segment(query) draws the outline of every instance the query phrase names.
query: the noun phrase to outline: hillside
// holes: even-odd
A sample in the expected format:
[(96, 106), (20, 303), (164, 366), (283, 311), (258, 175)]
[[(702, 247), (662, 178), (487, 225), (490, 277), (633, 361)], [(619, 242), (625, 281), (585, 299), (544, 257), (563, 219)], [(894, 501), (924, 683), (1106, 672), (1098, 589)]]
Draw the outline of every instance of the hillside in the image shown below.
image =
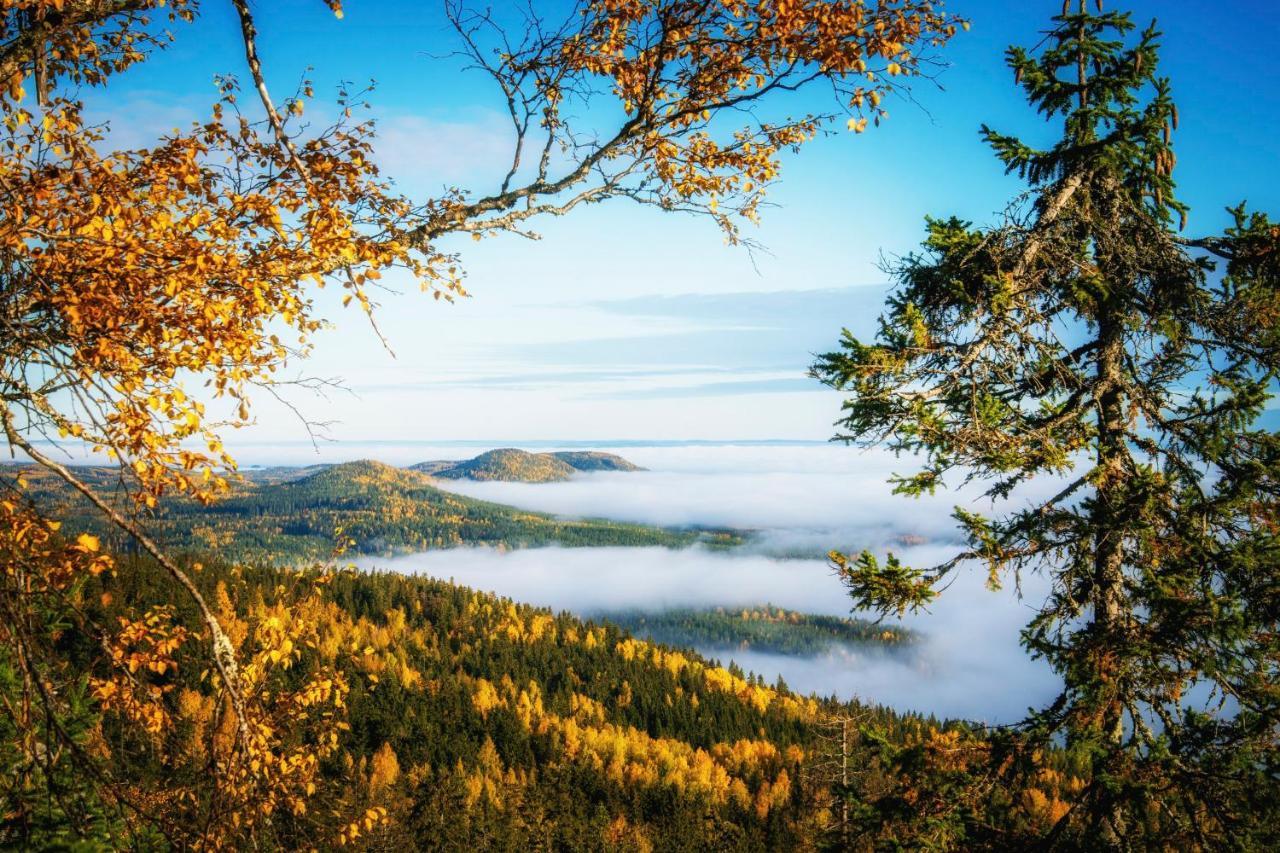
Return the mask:
[[(335, 666), (350, 691), (338, 755), (326, 764), (319, 782), (320, 796), (348, 811), (379, 806), (388, 816), (360, 838), (365, 849), (516, 850), (813, 850), (825, 835), (831, 799), (829, 716), (852, 713), (898, 740), (926, 730), (931, 721), (871, 707), (805, 698), (688, 653), (636, 640), (618, 628), (515, 603), (434, 579), (386, 574), (339, 573), (328, 577), (323, 598), (299, 606), (315, 624), (317, 640), (300, 646), (286, 677), (299, 683), (319, 666)], [(221, 617), (236, 631), (308, 589), (275, 570), (250, 566), (232, 573), (212, 562), (199, 579), (213, 599), (251, 603)], [(146, 607), (163, 583), (149, 564), (140, 561), (118, 576), (95, 579), (87, 597), (94, 608)], [(325, 809), (279, 827), (289, 837), (324, 847), (336, 821)], [(189, 701), (174, 713), (208, 713)], [(185, 651), (198, 657), (199, 643)]]
[(638, 471), (642, 469), (617, 455), (595, 451), (565, 451), (549, 453), (533, 453), (513, 448), (499, 448), (462, 462), (444, 461), (431, 461), (414, 464), (410, 469), (441, 478), (491, 481), (541, 483), (566, 481), (578, 472), (611, 471)]
[(550, 455), (568, 464), (577, 470), (586, 472), (595, 471), (611, 471), (632, 472), (645, 470), (618, 455), (597, 451), (561, 451), (552, 453)]
[[(227, 498), (206, 506), (183, 500), (168, 500), (145, 524), (168, 547), (194, 551), (213, 551), (225, 556), (265, 554), (282, 561), (309, 560), (329, 555), (339, 535), (357, 553), (386, 554), (478, 544), (517, 548), (556, 544), (573, 547), (618, 545), (684, 547), (701, 541), (720, 546), (737, 544), (739, 537), (722, 531), (715, 534), (601, 520), (564, 519), (453, 494), (435, 486), (428, 475), (369, 460), (318, 468), (295, 480), (278, 474), (238, 484)], [(129, 544), (88, 509), (87, 503), (54, 477), (38, 469), (13, 467), (26, 472), (29, 493), (47, 503), (56, 517), (73, 521), (124, 549)], [(81, 473), (100, 492), (114, 496), (118, 484), (111, 469), (85, 469)]]
[[(638, 640), (616, 626), (520, 604), (443, 581), (385, 573), (291, 571), (252, 562), (233, 566), (211, 554), (194, 578), (230, 636), (270, 677), (270, 695), (280, 696), (281, 718), (303, 727), (288, 746), (308, 754), (307, 721), (290, 703), (337, 684), (342, 721), (324, 730), (330, 742), (306, 785), (314, 808), (272, 815), (273, 849), (502, 850), (750, 851), (838, 849), (840, 743), (859, 795), (919, 796), (897, 776), (892, 749), (928, 756), (972, 743), (969, 727), (856, 703), (808, 697), (689, 652)], [(173, 665), (157, 671), (143, 666), (129, 678), (164, 702), (166, 751), (146, 747), (112, 754), (111, 764), (96, 768), (143, 790), (162, 784), (162, 795), (183, 806), (207, 785), (211, 751), (229, 748), (220, 731), (218, 694), (201, 672), (209, 660), (198, 630), (173, 645)], [(103, 625), (130, 624), (129, 615), (148, 611), (194, 626), (193, 606), (183, 598), (170, 610), (169, 580), (151, 560), (123, 557), (116, 571), (87, 576), (77, 597), (76, 618)], [(64, 794), (88, 798), (88, 815), (77, 826), (97, 842), (82, 849), (160, 848), (154, 831), (196, 842), (190, 822), (174, 822), (164, 810), (128, 814), (128, 824), (111, 824), (118, 807), (97, 801), (80, 776), (65, 774)], [(1051, 750), (1033, 788), (1002, 800), (1001, 829), (1050, 821), (1085, 784), (1076, 771)], [(377, 463), (358, 463), (319, 473), (295, 484), (307, 491), (377, 484), (395, 475)], [(114, 743), (137, 736), (137, 721), (89, 705), (77, 721), (98, 740)], [(70, 762), (67, 750), (50, 755), (50, 762)]]
[(512, 481), (538, 483), (563, 481), (571, 478), (577, 469), (566, 462), (548, 454), (536, 454), (512, 448), (503, 448), (486, 452), (474, 458), (435, 472), (434, 476), (452, 479), (465, 478), (480, 481)]

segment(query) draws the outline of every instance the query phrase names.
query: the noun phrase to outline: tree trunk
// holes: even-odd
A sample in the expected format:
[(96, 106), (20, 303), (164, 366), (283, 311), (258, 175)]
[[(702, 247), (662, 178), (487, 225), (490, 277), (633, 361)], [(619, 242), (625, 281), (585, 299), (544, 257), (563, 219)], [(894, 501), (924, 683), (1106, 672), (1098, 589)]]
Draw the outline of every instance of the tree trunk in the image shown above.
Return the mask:
[[(1093, 577), (1090, 601), (1092, 608), (1090, 670), (1086, 687), (1090, 707), (1081, 708), (1084, 735), (1100, 737), (1109, 749), (1119, 750), (1124, 736), (1124, 706), (1121, 695), (1120, 664), (1124, 634), (1123, 566), (1125, 554), (1125, 480), (1129, 477), (1125, 388), (1123, 372), (1124, 343), (1122, 320), (1112, 297), (1104, 307), (1099, 323), (1099, 355), (1097, 365), (1097, 477), (1096, 498), (1091, 514), (1094, 543)], [(1123, 814), (1105, 795), (1097, 814), (1102, 841), (1116, 847), (1123, 836)]]
[(843, 848), (847, 849), (849, 844), (848, 825), (848, 730), (849, 720), (846, 716), (841, 722), (841, 782), (842, 786), (841, 809), (841, 836)]

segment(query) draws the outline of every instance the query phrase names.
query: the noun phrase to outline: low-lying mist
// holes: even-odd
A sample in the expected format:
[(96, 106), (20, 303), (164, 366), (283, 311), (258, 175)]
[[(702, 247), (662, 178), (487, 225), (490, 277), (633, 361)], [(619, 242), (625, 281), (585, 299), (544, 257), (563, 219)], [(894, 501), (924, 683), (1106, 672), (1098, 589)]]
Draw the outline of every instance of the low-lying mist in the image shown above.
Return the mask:
[[(719, 552), (698, 548), (676, 551), (659, 548), (554, 548), (502, 551), (486, 548), (465, 548), (361, 561), (362, 567), (430, 575), (531, 603), (588, 616), (602, 611), (633, 608), (657, 610), (672, 606), (747, 606), (767, 603), (807, 613), (847, 615), (850, 607), (842, 587), (823, 560), (776, 559), (764, 555)], [(780, 673), (793, 689), (889, 705), (899, 709), (998, 723), (1020, 719), (1028, 707), (1052, 699), (1056, 681), (1043, 666), (1028, 659), (1018, 645), (1018, 630), (1030, 618), (1032, 584), (1024, 586), (1028, 604), (1018, 602), (1010, 591), (988, 592), (976, 572), (959, 577), (929, 612), (900, 620), (920, 633), (920, 642), (902, 651), (853, 648), (817, 657), (797, 657), (746, 651), (700, 650), (773, 679)], [(938, 559), (944, 549), (932, 545), (903, 549), (903, 556), (921, 563)]]
[[(588, 616), (607, 610), (772, 605), (814, 614), (849, 615), (850, 601), (822, 555), (832, 548), (892, 550), (911, 565), (932, 566), (958, 551), (951, 511), (957, 503), (983, 513), (991, 507), (974, 489), (946, 492), (916, 500), (893, 495), (888, 476), (911, 471), (910, 461), (881, 452), (820, 444), (792, 446), (666, 446), (607, 448), (648, 469), (642, 472), (585, 474), (560, 484), (442, 481), (441, 487), (480, 498), (573, 517), (589, 516), (673, 526), (725, 526), (756, 531), (748, 547), (725, 552), (697, 548), (681, 551), (652, 548), (550, 548), (504, 552), (473, 547), (362, 562), (366, 566), (444, 578), (527, 602)], [(920, 635), (920, 641), (901, 651), (854, 647), (813, 658), (745, 651), (701, 650), (771, 679), (781, 674), (792, 688), (953, 717), (1000, 723), (1015, 721), (1056, 695), (1057, 681), (1043, 664), (1029, 659), (1019, 645), (1019, 632), (1043, 599), (1046, 587), (1036, 578), (1024, 578), (1021, 602), (1011, 589), (988, 591), (981, 570), (962, 571), (930, 610), (901, 620)], [(1049, 481), (1018, 500), (1049, 496), (1060, 487)]]
[[(977, 511), (988, 511), (989, 503), (973, 488), (911, 499), (892, 494), (889, 476), (912, 471), (911, 461), (882, 451), (869, 451), (834, 445), (788, 446), (643, 447), (614, 450), (648, 471), (624, 473), (610, 472), (582, 474), (567, 482), (534, 484), (513, 482), (455, 480), (441, 483), (442, 487), (473, 497), (573, 517), (598, 517), (668, 526), (740, 527), (756, 531), (752, 548), (766, 554), (820, 556), (832, 549), (900, 550), (903, 537), (909, 542), (944, 542), (955, 538), (955, 524), (950, 515), (956, 503)], [(1048, 482), (1037, 491), (1049, 496), (1058, 490)]]

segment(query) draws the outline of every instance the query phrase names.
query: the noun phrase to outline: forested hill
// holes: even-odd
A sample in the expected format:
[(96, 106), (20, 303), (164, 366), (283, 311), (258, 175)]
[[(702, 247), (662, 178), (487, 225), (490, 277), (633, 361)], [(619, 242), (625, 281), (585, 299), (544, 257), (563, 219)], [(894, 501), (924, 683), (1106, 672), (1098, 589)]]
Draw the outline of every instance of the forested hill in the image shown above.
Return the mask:
[(580, 471), (617, 471), (630, 472), (645, 470), (618, 455), (596, 451), (562, 451), (549, 454), (565, 462)]
[[(293, 600), (289, 613), (314, 627), (281, 677), (300, 684), (320, 667), (334, 667), (349, 691), (338, 753), (325, 762), (318, 785), (320, 800), (340, 804), (340, 814), (385, 808), (386, 818), (360, 830), (364, 850), (806, 850), (830, 840), (834, 773), (831, 718), (851, 715), (898, 741), (923, 738), (936, 722), (870, 707), (802, 697), (733, 669), (722, 669), (697, 655), (639, 641), (616, 627), (584, 621), (428, 578), (342, 572), (325, 578), (323, 597), (308, 594), (308, 577), (250, 565), (233, 572), (211, 562), (199, 576), (209, 599), (223, 603), (220, 617), (236, 637)], [(108, 622), (119, 607), (148, 607), (164, 584), (149, 563), (138, 562), (116, 575), (95, 579), (85, 598)], [(322, 808), (280, 825), (282, 837), (324, 845), (340, 822)], [(187, 701), (175, 713), (182, 732), (210, 726), (214, 705)], [(177, 672), (200, 670), (199, 644), (192, 644)], [(869, 749), (853, 744), (856, 766), (869, 769), (874, 762)], [(231, 615), (230, 600), (252, 603)], [(118, 768), (145, 777), (147, 766)]]
[(638, 471), (639, 467), (617, 455), (593, 451), (569, 451), (549, 453), (533, 453), (513, 448), (501, 448), (486, 452), (472, 459), (459, 462), (439, 461), (418, 463), (410, 468), (433, 476), (451, 479), (470, 479), (480, 481), (497, 481), (538, 483), (567, 481), (580, 471)]
[[(339, 538), (358, 553), (386, 554), (478, 544), (517, 548), (557, 544), (567, 546), (649, 546), (684, 547), (699, 542), (717, 545), (736, 545), (740, 537), (730, 532), (710, 533), (608, 521), (563, 519), (453, 494), (435, 486), (428, 475), (369, 460), (320, 468), (298, 479), (268, 478), (262, 482), (238, 483), (228, 497), (206, 506), (191, 501), (169, 500), (145, 524), (168, 547), (194, 551), (214, 551), (230, 557), (262, 553), (280, 561), (298, 561), (328, 556)], [(127, 548), (129, 544), (89, 509), (88, 504), (53, 476), (39, 469), (16, 466), (0, 470), (0, 478), (23, 472), (29, 482), (27, 493), (53, 507), (55, 515), (96, 533), (116, 547)], [(85, 468), (81, 475), (103, 494), (112, 495), (115, 471)]]

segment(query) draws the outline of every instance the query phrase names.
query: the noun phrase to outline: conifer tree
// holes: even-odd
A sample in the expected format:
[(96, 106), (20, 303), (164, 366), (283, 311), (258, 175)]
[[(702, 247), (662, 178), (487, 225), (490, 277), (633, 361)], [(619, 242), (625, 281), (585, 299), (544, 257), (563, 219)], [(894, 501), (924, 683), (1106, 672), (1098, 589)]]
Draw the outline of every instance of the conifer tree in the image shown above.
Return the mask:
[(918, 471), (894, 479), (897, 492), (917, 496), (958, 480), (985, 482), (996, 518), (958, 506), (954, 515), (969, 546), (943, 565), (910, 567), (892, 557), (831, 555), (857, 606), (896, 614), (928, 605), (955, 571), (977, 564), (988, 570), (993, 587), (1035, 571), (1048, 577), (1051, 592), (1022, 634), (1024, 647), (1062, 677), (1062, 694), (1020, 729), (1034, 743), (1061, 743), (1091, 772), (1088, 787), (1048, 836), (1055, 843), (1096, 848), (1160, 844), (1257, 848), (1275, 844), (1280, 596), (1277, 539), (1280, 437), (1258, 424), (1280, 370), (1280, 301), (1276, 293), (1279, 228), (1263, 214), (1231, 208), (1232, 225), (1220, 237), (1182, 237), (1188, 210), (1175, 196), (1171, 139), (1179, 120), (1169, 81), (1158, 75), (1156, 24), (1136, 34), (1130, 15), (1068, 0), (1038, 52), (1011, 47), (1007, 60), (1031, 107), (1062, 132), (1056, 144), (1044, 149), (984, 126), (982, 134), (1006, 169), (1029, 187), (996, 227), (978, 227), (955, 218), (929, 220), (923, 250), (894, 263), (895, 288), (873, 343), (845, 331), (838, 350), (820, 357), (813, 375), (852, 396), (843, 406), (839, 439), (860, 444), (883, 444), (920, 462)]

